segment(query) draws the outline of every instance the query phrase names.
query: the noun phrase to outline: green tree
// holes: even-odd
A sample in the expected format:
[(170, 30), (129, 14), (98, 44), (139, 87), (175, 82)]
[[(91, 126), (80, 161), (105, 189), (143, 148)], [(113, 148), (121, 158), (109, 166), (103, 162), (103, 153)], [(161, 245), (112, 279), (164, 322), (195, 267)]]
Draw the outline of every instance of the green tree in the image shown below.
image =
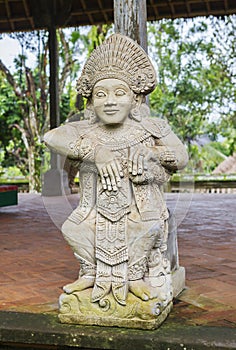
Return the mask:
[[(21, 147), (21, 152), (16, 153), (20, 157), (20, 162), (22, 162), (22, 152), (26, 154), (26, 166), (23, 170), (23, 173), (28, 172), (30, 192), (40, 190), (39, 172), (41, 161), (42, 146), (41, 137), (41, 132), (47, 128), (48, 118), (48, 88), (47, 90), (48, 81), (46, 72), (47, 64), (47, 46), (46, 33), (39, 37), (36, 33), (16, 33), (15, 38), (21, 43), (21, 54), (15, 60), (15, 71), (11, 72), (0, 60), (0, 69), (8, 84), (8, 89), (12, 88), (12, 102), (18, 107), (15, 111), (17, 114), (13, 121), (12, 114), (4, 115), (5, 123), (11, 127), (12, 133), (17, 131), (20, 135), (20, 139), (25, 147)], [(33, 70), (27, 67), (26, 62), (27, 58), (26, 54), (26, 50), (31, 48), (31, 44), (36, 42), (39, 46), (42, 37), (43, 39), (43, 47), (42, 51), (38, 56), (37, 67)], [(11, 153), (16, 156), (15, 152)]]
[[(49, 90), (48, 67), (48, 35), (46, 31), (41, 32), (23, 33), (14, 34), (14, 38), (20, 42), (22, 52), (15, 60), (15, 69), (12, 73), (0, 59), (1, 85), (1, 90), (0, 97), (5, 103), (1, 104), (1, 109), (0, 120), (4, 128), (0, 130), (2, 145), (6, 152), (7, 157), (4, 161), (11, 161), (10, 154), (15, 157), (16, 164), (21, 164), (22, 170), (24, 174), (28, 173), (30, 191), (40, 191), (41, 187), (40, 176), (40, 171), (43, 148), (42, 137), (49, 127)], [(75, 44), (71, 39), (67, 40), (66, 35), (63, 30), (58, 30), (60, 61), (59, 90), (61, 99), (60, 102), (62, 117), (66, 119), (68, 100), (66, 90), (67, 86), (74, 77), (80, 66), (73, 57)], [(27, 67), (27, 52), (34, 51), (37, 57), (37, 62), (34, 69)], [(8, 134), (5, 133), (8, 128)]]
[(1, 161), (1, 167), (8, 167), (15, 163), (25, 176), (26, 175), (25, 170), (27, 158), (24, 149), (24, 145), (19, 130), (12, 126), (20, 121), (20, 115), (21, 115), (19, 107), (15, 98), (15, 95), (5, 76), (0, 71), (0, 139)]
[[(227, 138), (227, 131), (223, 129), (223, 124), (228, 123), (232, 133), (232, 128), (235, 118), (235, 106), (233, 96), (235, 96), (235, 73), (232, 62), (235, 57), (235, 33), (236, 15), (223, 19), (215, 18), (193, 19), (163, 20), (149, 25), (149, 52), (157, 67), (157, 87), (150, 97), (150, 104), (153, 111), (166, 117), (176, 132), (188, 145), (190, 154), (199, 158), (200, 154), (193, 144), (201, 135), (208, 134), (212, 139), (216, 139), (219, 134)], [(196, 159), (195, 164), (197, 168), (199, 159)]]

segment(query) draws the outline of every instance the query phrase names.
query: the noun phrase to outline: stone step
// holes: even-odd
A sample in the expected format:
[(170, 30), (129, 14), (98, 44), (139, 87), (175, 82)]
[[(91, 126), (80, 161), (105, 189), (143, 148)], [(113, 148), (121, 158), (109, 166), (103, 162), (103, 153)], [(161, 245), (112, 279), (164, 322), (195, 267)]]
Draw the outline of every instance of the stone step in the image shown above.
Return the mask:
[(71, 350), (80, 349), (104, 349), (149, 350), (173, 350), (185, 350), (236, 349), (236, 330), (232, 328), (221, 327), (193, 326), (173, 323), (169, 319), (158, 329), (153, 331), (145, 330), (117, 328), (93, 326), (81, 326), (67, 325), (59, 323), (57, 315), (53, 314), (39, 314), (12, 312), (1, 311), (0, 314), (0, 350), (13, 349), (26, 349), (30, 350), (43, 349)]

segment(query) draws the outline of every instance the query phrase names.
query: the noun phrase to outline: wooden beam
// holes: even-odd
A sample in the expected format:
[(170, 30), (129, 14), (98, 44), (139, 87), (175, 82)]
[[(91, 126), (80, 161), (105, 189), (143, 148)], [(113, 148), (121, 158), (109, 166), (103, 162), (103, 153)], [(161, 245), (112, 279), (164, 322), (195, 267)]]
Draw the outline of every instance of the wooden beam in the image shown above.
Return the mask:
[(174, 17), (175, 15), (175, 9), (173, 4), (171, 0), (167, 0), (168, 5), (170, 10), (171, 16)]
[(105, 23), (108, 23), (109, 21), (108, 17), (106, 13), (103, 8), (101, 0), (98, 0), (98, 5), (100, 10), (104, 17)]
[(114, 0), (114, 18), (115, 32), (128, 36), (139, 43), (146, 52), (147, 50), (147, 17), (146, 0)]
[(152, 11), (154, 11), (154, 14), (157, 19), (159, 17), (159, 13), (157, 7), (158, 6), (154, 6), (154, 0), (150, 0), (150, 6)]
[(94, 21), (93, 20), (92, 13), (89, 11), (88, 10), (86, 6), (86, 4), (84, 0), (81, 0), (82, 7), (84, 11), (84, 14), (87, 14), (88, 17), (91, 25), (93, 25)]
[(7, 13), (8, 20), (10, 24), (11, 30), (12, 31), (14, 31), (15, 30), (15, 26), (13, 20), (12, 22), (12, 18), (9, 4), (8, 0), (6, 0), (5, 4)]
[(28, 19), (32, 27), (32, 30), (35, 30), (34, 22), (32, 16), (30, 16), (30, 13), (27, 2), (25, 1), (27, 0), (23, 0), (24, 9), (26, 14), (27, 19)]

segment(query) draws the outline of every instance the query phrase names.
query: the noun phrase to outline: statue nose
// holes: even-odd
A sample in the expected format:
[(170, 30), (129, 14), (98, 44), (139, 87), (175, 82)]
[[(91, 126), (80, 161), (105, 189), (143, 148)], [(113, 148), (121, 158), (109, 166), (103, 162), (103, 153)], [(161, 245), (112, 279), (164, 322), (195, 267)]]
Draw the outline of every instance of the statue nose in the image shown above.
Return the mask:
[(116, 101), (114, 100), (113, 96), (109, 95), (105, 103), (106, 106), (116, 105)]
[(107, 101), (106, 103), (105, 101), (105, 106), (111, 106), (116, 105), (116, 102), (112, 101)]

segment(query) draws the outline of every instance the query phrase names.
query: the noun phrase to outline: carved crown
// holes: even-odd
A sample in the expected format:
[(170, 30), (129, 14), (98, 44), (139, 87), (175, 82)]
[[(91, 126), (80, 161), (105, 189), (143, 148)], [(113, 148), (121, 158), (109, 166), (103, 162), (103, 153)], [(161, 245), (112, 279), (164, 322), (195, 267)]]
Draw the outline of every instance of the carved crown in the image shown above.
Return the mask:
[(144, 50), (134, 41), (128, 37), (120, 34), (113, 34), (92, 52), (85, 64), (80, 78), (78, 79), (77, 86), (78, 93), (85, 97), (89, 97), (92, 93), (93, 87), (99, 80), (111, 78), (119, 79), (126, 82), (133, 91), (138, 94), (147, 94), (154, 90), (156, 83), (156, 76), (154, 68), (149, 58)]

